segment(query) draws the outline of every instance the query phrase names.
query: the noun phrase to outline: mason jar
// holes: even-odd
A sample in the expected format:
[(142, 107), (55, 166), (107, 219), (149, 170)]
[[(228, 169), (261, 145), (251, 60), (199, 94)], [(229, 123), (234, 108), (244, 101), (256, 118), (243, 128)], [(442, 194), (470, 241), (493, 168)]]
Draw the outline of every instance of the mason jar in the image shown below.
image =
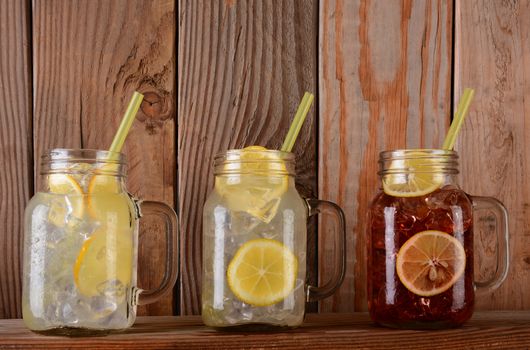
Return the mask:
[[(295, 163), (293, 154), (253, 146), (243, 149), (230, 150), (215, 157), (214, 167), (215, 185), (204, 206), (203, 219), (202, 317), (206, 325), (219, 328), (238, 327), (249, 330), (276, 327), (295, 327), (301, 324), (304, 318), (306, 302), (330, 296), (340, 285), (344, 277), (345, 261), (345, 240), (344, 215), (338, 206), (330, 202), (313, 199), (302, 199), (295, 187)], [(337, 223), (335, 234), (336, 249), (334, 259), (335, 269), (333, 279), (321, 287), (308, 286), (306, 282), (307, 217), (321, 212), (334, 216)]]
[[(406, 149), (381, 152), (379, 157), (381, 186), (370, 207), (367, 229), (368, 241), (367, 281), (368, 291), (368, 305), (371, 318), (378, 324), (399, 328), (435, 329), (460, 326), (472, 316), (475, 300), (475, 289), (482, 294), (488, 293), (497, 288), (505, 279), (508, 271), (508, 216), (505, 207), (495, 198), (470, 196), (459, 188), (456, 178), (459, 172), (457, 152), (439, 149)], [(474, 275), (474, 224), (486, 216), (496, 223), (494, 231), (497, 249), (497, 257), (495, 273), (490, 280), (477, 282)]]
[[(23, 287), (22, 301), (24, 322), (31, 330), (53, 334), (89, 334), (120, 330), (130, 327), (135, 322), (136, 306), (153, 302), (172, 289), (178, 274), (178, 228), (176, 213), (164, 203), (148, 201), (141, 202), (133, 198), (125, 189), (126, 163), (124, 154), (97, 150), (79, 149), (53, 149), (42, 156), (40, 191), (35, 194), (26, 207), (25, 216)], [(166, 247), (167, 260), (165, 274), (160, 286), (154, 290), (143, 290), (137, 287), (138, 224), (142, 214), (159, 216), (165, 223)]]

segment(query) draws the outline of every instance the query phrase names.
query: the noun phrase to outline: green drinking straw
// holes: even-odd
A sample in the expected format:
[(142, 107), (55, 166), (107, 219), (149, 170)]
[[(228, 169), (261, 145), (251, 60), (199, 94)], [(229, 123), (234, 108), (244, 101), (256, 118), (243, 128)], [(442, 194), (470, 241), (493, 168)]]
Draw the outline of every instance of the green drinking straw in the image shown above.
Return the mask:
[(135, 91), (130, 101), (126, 111), (122, 119), (121, 123), (109, 149), (110, 152), (120, 152), (122, 148), (131, 126), (139, 109), (139, 108), (144, 97), (141, 93)]
[(306, 91), (299, 106), (286, 137), (280, 150), (284, 152), (291, 152), (294, 145), (296, 139), (299, 133), (307, 115), (314, 99), (314, 95)]
[(462, 96), (459, 102), (454, 118), (453, 122), (452, 122), (443, 144), (442, 148), (446, 150), (452, 150), (455, 144), (457, 136), (463, 124), (463, 122), (467, 114), (469, 107), (474, 95), (474, 90), (469, 88), (465, 88)]

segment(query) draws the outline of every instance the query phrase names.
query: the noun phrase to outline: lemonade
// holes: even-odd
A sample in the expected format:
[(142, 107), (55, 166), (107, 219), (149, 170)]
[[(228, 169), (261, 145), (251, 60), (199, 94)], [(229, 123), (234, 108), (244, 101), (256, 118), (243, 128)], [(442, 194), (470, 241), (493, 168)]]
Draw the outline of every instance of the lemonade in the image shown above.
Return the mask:
[(135, 309), (131, 309), (130, 302), (133, 298), (136, 281), (136, 240), (137, 218), (133, 201), (124, 189), (119, 163), (91, 162), (83, 163), (70, 160), (62, 163), (52, 162), (45, 171), (43, 191), (37, 193), (27, 206), (24, 263), (23, 318), (29, 329), (40, 331), (59, 328), (111, 329), (122, 329), (131, 325), (134, 320)]
[(232, 150), (216, 159), (216, 185), (204, 206), (203, 247), (202, 318), (207, 325), (217, 327), (249, 325), (296, 326), (302, 322), (305, 308), (306, 244), (306, 230), (307, 208), (294, 186), (292, 154), (268, 150), (261, 147), (254, 146), (241, 150)]
[(155, 302), (172, 289), (178, 277), (178, 219), (173, 209), (164, 203), (151, 201), (143, 201), (141, 207), (145, 214), (156, 215), (165, 222), (166, 246), (166, 260), (164, 276), (158, 288), (147, 290), (136, 288), (138, 237), (138, 221), (141, 216), (140, 201), (132, 199), (125, 187), (126, 162), (121, 150), (144, 96), (135, 91), (108, 151), (84, 149), (53, 149), (43, 154), (41, 172), (42, 178), (41, 191), (36, 193), (26, 207), (25, 218), (23, 282), (22, 306), (24, 322), (29, 329), (50, 334), (85, 335), (126, 329), (133, 324), (136, 316), (136, 306)]

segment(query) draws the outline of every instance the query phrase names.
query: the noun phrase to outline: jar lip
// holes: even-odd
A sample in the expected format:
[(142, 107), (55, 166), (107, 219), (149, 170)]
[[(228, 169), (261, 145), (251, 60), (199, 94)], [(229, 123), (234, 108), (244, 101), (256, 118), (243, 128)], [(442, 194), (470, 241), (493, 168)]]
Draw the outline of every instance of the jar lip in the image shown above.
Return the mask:
[[(245, 174), (263, 176), (295, 176), (295, 157), (294, 153), (277, 150), (268, 150), (230, 149), (226, 151), (218, 153), (214, 158), (214, 175), (238, 175)], [(257, 166), (257, 164), (267, 164), (267, 166)], [(252, 154), (259, 155), (259, 157), (253, 157)], [(247, 157), (243, 157), (244, 153)]]
[(459, 157), (457, 152), (453, 150), (426, 148), (426, 149), (417, 148), (415, 149), (399, 149), (385, 150), (379, 153), (380, 160), (387, 160), (393, 158), (418, 158), (441, 157), (446, 157), (451, 158), (458, 159)]
[(81, 162), (119, 164), (126, 164), (126, 156), (120, 152), (114, 152), (106, 150), (90, 149), (62, 148), (55, 148), (46, 150), (41, 157), (42, 162), (53, 162), (57, 161), (73, 163), (77, 162)]
[(380, 176), (406, 174), (419, 173), (442, 174), (458, 174), (458, 153), (452, 150), (438, 149), (398, 149), (380, 152), (379, 162), (380, 170), (378, 173)]
[(120, 152), (114, 152), (94, 149), (54, 148), (46, 151), (41, 157), (41, 166), (40, 175), (59, 174), (96, 174), (112, 176), (125, 177), (126, 171), (126, 159), (124, 154)]
[(287, 152), (279, 150), (272, 150), (268, 149), (264, 150), (259, 150), (237, 149), (229, 149), (225, 151), (217, 153), (214, 158), (215, 162), (216, 160), (225, 158), (225, 159), (229, 160), (230, 156), (236, 157), (243, 153), (242, 151), (244, 150), (244, 153), (251, 154), (261, 154), (259, 153), (273, 155), (281, 160), (286, 161), (294, 161), (295, 157), (294, 153), (290, 152)]

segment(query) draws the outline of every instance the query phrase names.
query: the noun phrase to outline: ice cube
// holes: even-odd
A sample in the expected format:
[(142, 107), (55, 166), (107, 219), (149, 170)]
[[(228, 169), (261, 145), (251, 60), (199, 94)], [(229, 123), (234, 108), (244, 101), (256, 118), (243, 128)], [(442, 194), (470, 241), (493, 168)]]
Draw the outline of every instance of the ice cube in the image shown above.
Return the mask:
[(91, 220), (84, 218), (80, 218), (74, 215), (69, 215), (67, 218), (67, 226), (69, 230), (77, 234), (81, 235), (85, 239), (87, 238), (98, 229), (101, 225), (101, 223), (95, 220)]
[(66, 300), (72, 299), (76, 297), (76, 289), (71, 277), (66, 275), (60, 277), (55, 280), (52, 286), (52, 292), (56, 293), (56, 300), (60, 302)]
[(77, 314), (69, 303), (65, 303), (60, 306), (60, 313), (59, 317), (60, 321), (67, 325), (73, 325), (77, 324), (79, 320)]
[(103, 296), (115, 298), (122, 298), (125, 294), (125, 285), (119, 280), (114, 279), (112, 280), (107, 280), (101, 283), (96, 286), (97, 291)]
[(443, 232), (452, 233), (455, 228), (451, 212), (446, 211), (441, 209), (431, 211), (427, 217), (423, 221), (424, 225), (427, 230), (438, 230)]
[(232, 212), (231, 219), (227, 222), (232, 236), (245, 235), (253, 231), (260, 223), (259, 219), (245, 212)]
[(66, 232), (65, 232), (64, 228), (54, 227), (50, 227), (50, 228), (46, 237), (46, 244), (47, 248), (51, 249), (55, 249), (59, 243), (60, 244), (62, 240), (63, 241), (66, 236)]
[(234, 298), (225, 305), (225, 321), (230, 324), (236, 324), (253, 320), (254, 315), (254, 311), (252, 306), (241, 301), (235, 298)]
[(100, 318), (101, 317), (105, 317), (116, 311), (117, 307), (117, 303), (115, 303), (113, 298), (109, 298), (105, 296), (97, 296), (91, 298), (90, 306), (92, 311), (96, 317)]
[(54, 303), (47, 305), (44, 319), (46, 320), (52, 325), (57, 325), (59, 322), (59, 313), (58, 306), (59, 304)]
[(66, 226), (68, 216), (71, 214), (72, 210), (71, 206), (67, 200), (67, 196), (56, 195), (51, 197), (48, 204), (48, 222), (59, 228), (62, 228)]
[[(418, 216), (424, 215), (424, 211), (420, 209), (421, 203), (414, 198), (412, 199), (406, 198), (402, 198), (399, 208), (395, 211), (394, 224), (396, 229), (402, 231), (408, 231), (413, 230), (414, 226), (418, 220)], [(413, 210), (418, 206), (418, 211)], [(386, 215), (385, 216), (385, 220), (387, 220)]]
[(88, 188), (88, 184), (93, 175), (93, 173), (95, 168), (93, 164), (83, 163), (74, 163), (67, 167), (69, 171), (80, 186), (86, 191)]
[(262, 222), (269, 223), (276, 216), (281, 199), (279, 198), (274, 198), (262, 204), (254, 206), (250, 206), (247, 210), (248, 213), (257, 218)]
[(279, 309), (274, 310), (274, 312), (269, 313), (267, 317), (268, 318), (268, 322), (273, 323), (277, 325), (287, 325), (289, 319), (294, 317), (292, 311), (293, 310), (277, 308)]
[(241, 306), (239, 309), (240, 319), (244, 321), (251, 321), (253, 317), (254, 307), (248, 304), (241, 302)]
[(127, 319), (127, 314), (124, 309), (121, 313), (118, 308), (118, 311), (112, 313), (107, 316), (106, 319), (102, 320), (101, 323), (105, 325), (106, 328), (113, 329), (122, 329), (127, 327), (129, 322), (128, 317)]

